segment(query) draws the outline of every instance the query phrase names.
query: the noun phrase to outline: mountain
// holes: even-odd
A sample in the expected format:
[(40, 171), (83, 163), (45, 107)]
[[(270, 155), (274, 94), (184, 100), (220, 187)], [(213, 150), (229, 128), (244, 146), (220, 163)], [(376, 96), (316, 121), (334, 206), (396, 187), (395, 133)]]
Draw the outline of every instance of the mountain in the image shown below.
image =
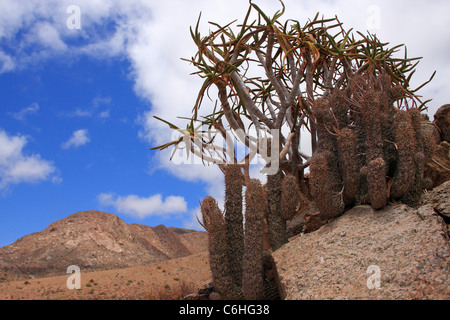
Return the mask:
[(0, 248), (0, 279), (6, 280), (16, 277), (40, 277), (66, 274), (67, 268), (72, 265), (80, 266), (81, 271), (88, 271), (124, 268), (169, 260), (207, 251), (207, 234), (203, 232), (167, 227), (161, 225), (154, 227), (136, 224), (128, 224), (115, 215), (97, 211), (88, 211), (76, 213), (52, 224), (42, 231), (25, 236), (11, 245)]

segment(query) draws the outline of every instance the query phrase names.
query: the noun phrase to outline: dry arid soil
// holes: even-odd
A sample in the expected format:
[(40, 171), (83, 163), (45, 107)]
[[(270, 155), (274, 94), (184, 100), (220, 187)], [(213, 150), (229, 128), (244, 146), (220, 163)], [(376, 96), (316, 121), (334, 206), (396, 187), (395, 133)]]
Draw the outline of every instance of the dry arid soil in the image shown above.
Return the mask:
[(179, 299), (196, 291), (210, 280), (211, 276), (208, 257), (208, 252), (195, 255), (146, 265), (114, 270), (84, 272), (81, 269), (81, 290), (68, 290), (67, 283), (70, 274), (53, 277), (30, 279), (0, 283), (0, 300), (96, 300), (164, 300)]

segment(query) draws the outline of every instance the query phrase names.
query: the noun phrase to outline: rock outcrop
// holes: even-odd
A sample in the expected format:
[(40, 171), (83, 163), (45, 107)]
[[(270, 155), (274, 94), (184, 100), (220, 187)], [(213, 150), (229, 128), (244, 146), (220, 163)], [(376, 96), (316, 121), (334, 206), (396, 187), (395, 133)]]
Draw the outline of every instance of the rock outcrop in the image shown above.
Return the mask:
[(435, 187), (439, 186), (445, 182), (450, 180), (450, 104), (443, 105), (435, 114), (433, 122), (422, 122), (422, 129), (425, 133), (428, 139), (430, 139), (435, 146), (432, 158), (425, 164), (425, 177), (431, 181), (431, 185), (428, 186), (428, 190), (434, 189)]
[(437, 145), (436, 146), (432, 159), (425, 164), (424, 173), (425, 177), (430, 179), (431, 183), (428, 189), (430, 190), (435, 188), (439, 186), (445, 182), (450, 180), (450, 143), (444, 141)]
[(445, 104), (447, 105), (444, 105), (440, 108), (439, 109), (434, 116), (434, 122), (439, 129), (441, 137), (441, 140), (450, 143), (450, 104)]
[(432, 206), (435, 212), (444, 219), (447, 225), (450, 223), (450, 181), (435, 188), (433, 191), (426, 194), (423, 199), (423, 204), (426, 205), (428, 204)]
[(422, 206), (416, 209), (403, 205), (391, 205), (380, 211), (376, 211), (368, 206), (355, 207), (317, 231), (292, 238), (289, 243), (272, 254), (277, 267), (279, 285), (283, 298), (292, 300), (321, 299), (450, 299), (450, 247), (448, 226), (443, 217), (448, 217), (450, 205), (450, 182), (446, 182), (424, 197)]

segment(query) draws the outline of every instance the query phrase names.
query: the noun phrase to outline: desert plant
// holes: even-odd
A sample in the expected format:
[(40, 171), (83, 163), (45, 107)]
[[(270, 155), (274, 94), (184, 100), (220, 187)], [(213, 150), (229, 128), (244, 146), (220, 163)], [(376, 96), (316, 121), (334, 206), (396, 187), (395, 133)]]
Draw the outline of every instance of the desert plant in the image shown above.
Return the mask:
[[(287, 222), (295, 217), (299, 210), (304, 208), (308, 206), (307, 199), (301, 192), (298, 185), (297, 178), (290, 174), (289, 174), (283, 179), (281, 187), (282, 192), (281, 203), (281, 210), (282, 228), (281, 232), (286, 241), (283, 245), (288, 242)], [(271, 247), (273, 251), (277, 250), (278, 248)]]
[(388, 200), (387, 189), (387, 185), (385, 173), (386, 169), (386, 164), (384, 160), (380, 157), (368, 162), (366, 173), (368, 184), (369, 197), (372, 207), (377, 210), (382, 209), (387, 205)]
[[(406, 95), (404, 88), (396, 84), (391, 76), (385, 70), (377, 76), (371, 75), (364, 72), (353, 77), (348, 88), (344, 92), (337, 95), (316, 100), (317, 105), (314, 112), (316, 123), (325, 129), (318, 129), (318, 153), (312, 157), (310, 168), (311, 191), (322, 214), (324, 220), (339, 214), (342, 204), (337, 201), (336, 194), (342, 195), (343, 203), (347, 206), (357, 203), (370, 204), (376, 209), (383, 209), (389, 201), (399, 201), (413, 206), (419, 203), (422, 192), (426, 187), (428, 182), (423, 179), (426, 149), (432, 155), (433, 145), (424, 138), (421, 126), (422, 116), (418, 107), (395, 107), (395, 103)], [(341, 99), (344, 95), (347, 106)], [(339, 192), (339, 184), (344, 188)]]
[[(163, 150), (173, 146), (175, 152), (182, 149), (201, 158), (203, 162), (217, 164), (224, 173), (226, 182), (225, 218), (211, 198), (201, 205), (205, 227), (210, 234), (211, 267), (219, 289), (226, 295), (239, 295), (241, 266), (238, 262), (246, 253), (247, 222), (242, 225), (242, 186), (252, 186), (249, 166), (256, 153), (266, 162), (262, 172), (268, 174), (265, 194), (260, 195), (261, 201), (268, 204), (264, 211), (272, 249), (276, 250), (287, 242), (284, 219), (292, 214), (293, 203), (288, 204), (289, 210), (282, 212), (283, 200), (282, 182), (285, 176), (296, 179), (296, 188), (314, 200), (320, 211), (315, 217), (323, 223), (342, 214), (347, 206), (358, 204), (370, 204), (376, 209), (381, 209), (390, 201), (415, 202), (423, 187), (423, 148), (419, 139), (418, 118), (414, 113), (423, 111), (428, 101), (423, 101), (416, 92), (432, 79), (415, 89), (410, 88), (410, 81), (420, 58), (405, 58), (398, 58), (397, 54), (402, 45), (390, 48), (375, 35), (345, 30), (338, 18), (325, 19), (318, 14), (304, 24), (292, 19), (280, 20), (285, 13), (285, 6), (270, 17), (251, 1), (243, 22), (235, 28), (233, 22), (224, 26), (211, 22), (212, 29), (206, 37), (199, 33), (200, 17), (195, 28), (191, 28), (191, 36), (198, 49), (191, 59), (185, 59), (198, 70), (194, 73), (204, 79), (185, 129), (165, 120), (155, 117), (180, 133), (180, 137), (154, 149)], [(234, 143), (228, 143), (234, 136), (248, 153), (241, 159), (237, 159)], [(301, 150), (302, 132), (309, 132), (311, 155)], [(205, 112), (204, 95), (210, 98), (211, 87), (216, 89), (217, 97)], [(260, 296), (260, 288), (254, 290), (250, 297)], [(406, 151), (414, 145), (419, 140), (412, 155)], [(267, 169), (275, 165), (278, 169), (269, 174)], [(305, 170), (309, 168), (309, 180), (305, 179)], [(402, 113), (411, 109), (418, 111), (408, 111), (409, 118)], [(246, 267), (242, 266), (243, 280)], [(217, 142), (225, 140), (226, 146)], [(257, 18), (251, 21), (254, 12)]]
[(245, 299), (250, 300), (260, 300), (264, 298), (264, 284), (263, 251), (263, 224), (264, 215), (267, 205), (264, 201), (265, 199), (260, 181), (253, 178), (250, 182), (246, 190), (245, 233), (245, 246), (243, 264), (243, 271), (242, 288)]
[(228, 258), (228, 244), (226, 232), (226, 224), (222, 213), (215, 199), (211, 197), (206, 197), (201, 203), (202, 219), (204, 228), (208, 231), (208, 241), (209, 253), (210, 267), (212, 275), (212, 279), (216, 289), (225, 298), (232, 298), (236, 295)]
[[(305, 126), (310, 133), (312, 153), (320, 152), (321, 147), (336, 153), (336, 139), (323, 139), (333, 127), (325, 127), (323, 123), (331, 121), (342, 130), (356, 122), (363, 122), (362, 126), (369, 126), (368, 131), (375, 139), (368, 150), (369, 162), (378, 158), (381, 144), (377, 128), (389, 123), (389, 119), (378, 119), (386, 114), (393, 115), (394, 103), (406, 105), (412, 101), (421, 110), (426, 109), (426, 103), (415, 92), (426, 84), (412, 90), (409, 85), (419, 58), (398, 58), (396, 54), (401, 45), (390, 48), (375, 36), (345, 30), (337, 17), (329, 19), (321, 18), (319, 14), (304, 24), (292, 19), (281, 21), (286, 9), (281, 1), (282, 9), (270, 18), (255, 4), (250, 1), (250, 7), (241, 25), (233, 30), (233, 23), (223, 26), (210, 22), (213, 28), (207, 36), (202, 36), (199, 31), (200, 17), (195, 28), (191, 28), (191, 36), (199, 50), (189, 61), (198, 71), (194, 73), (204, 80), (185, 130), (166, 120), (155, 117), (181, 133), (181, 137), (175, 140), (154, 148), (163, 150), (172, 146), (176, 150), (185, 148), (186, 152), (199, 156), (206, 163), (215, 163), (223, 170), (228, 164), (237, 162), (244, 167), (244, 173), (248, 178), (248, 162), (252, 152), (259, 153), (269, 165), (273, 157), (268, 158), (261, 146), (270, 139), (278, 147), (280, 166), (285, 174), (290, 173), (297, 177), (300, 189), (307, 195), (307, 187), (304, 180), (304, 171), (310, 164), (311, 157), (300, 149), (301, 128)], [(242, 159), (236, 159), (235, 148), (226, 148), (216, 143), (217, 137), (228, 138), (234, 136), (251, 151)], [(203, 113), (204, 98), (213, 87), (217, 88), (217, 99), (210, 109)], [(348, 112), (353, 107), (348, 98), (353, 98), (366, 107), (360, 110), (361, 114)], [(375, 118), (373, 123), (367, 120), (382, 107), (388, 108)], [(365, 80), (369, 76), (376, 79), (375, 84), (382, 89), (373, 88), (372, 81)], [(250, 21), (251, 13), (257, 13), (257, 20)], [(273, 139), (272, 131), (279, 133), (278, 140)], [(371, 92), (363, 95), (364, 87)], [(356, 131), (358, 141), (362, 135)], [(354, 129), (361, 131), (361, 127)]]
[(283, 172), (279, 169), (276, 175), (269, 175), (267, 178), (267, 183), (265, 189), (267, 195), (268, 209), (266, 213), (266, 218), (269, 238), (272, 249), (276, 250), (285, 244), (288, 240), (286, 235), (284, 222), (281, 215), (282, 207), (282, 190)]
[[(314, 199), (316, 199), (316, 205), (321, 213), (321, 219), (324, 223), (331, 219), (336, 217), (342, 213), (344, 209), (344, 206), (339, 182), (337, 181), (338, 177), (332, 170), (334, 160), (334, 156), (330, 151), (325, 151), (314, 154), (311, 160), (310, 173), (310, 183), (311, 193)], [(334, 180), (334, 183), (330, 182)]]
[(403, 202), (412, 206), (416, 206), (420, 203), (422, 192), (431, 185), (431, 180), (424, 178), (424, 170), (426, 161), (431, 161), (435, 146), (432, 140), (423, 132), (422, 127), (423, 116), (417, 108), (412, 108), (407, 110), (411, 120), (412, 129), (414, 136), (415, 144), (412, 145), (415, 149), (412, 149), (414, 162), (415, 165), (413, 170), (415, 174), (413, 183), (408, 193), (403, 196), (402, 201)]
[(343, 194), (343, 199), (346, 206), (352, 205), (355, 201), (360, 189), (360, 176), (358, 164), (356, 135), (354, 131), (348, 128), (345, 128), (340, 131), (337, 138), (338, 146), (338, 151), (339, 165), (341, 170), (344, 187)]
[[(310, 168), (311, 192), (323, 216), (324, 221), (337, 215), (343, 210), (342, 204), (348, 206), (355, 203), (370, 204), (376, 209), (383, 209), (389, 201), (401, 201), (411, 205), (416, 204), (425, 185), (423, 181), (424, 145), (420, 123), (421, 116), (418, 108), (409, 108), (405, 110), (395, 108), (394, 103), (407, 93), (402, 88), (394, 84), (390, 75), (383, 71), (378, 77), (364, 73), (354, 76), (345, 92), (316, 100), (317, 105), (314, 112), (316, 123), (325, 129), (318, 129), (318, 153), (312, 157)], [(338, 201), (337, 195), (342, 195), (342, 201)], [(341, 99), (345, 97), (346, 105)]]
[(398, 152), (398, 167), (395, 174), (393, 183), (390, 191), (393, 198), (398, 199), (405, 195), (411, 188), (415, 180), (415, 175), (416, 167), (414, 157), (415, 152), (416, 154), (416, 142), (410, 116), (408, 112), (404, 111), (399, 111), (396, 116), (394, 124), (396, 145)]
[(243, 197), (242, 195), (244, 182), (244, 178), (241, 167), (236, 165), (229, 165), (224, 169), (225, 179), (225, 216), (226, 232), (228, 253), (227, 254), (227, 258), (229, 262), (231, 275), (233, 283), (235, 283), (237, 288), (241, 288), (242, 276), (242, 262), (244, 251), (243, 209)]
[(265, 211), (265, 218), (267, 225), (267, 231), (271, 249), (272, 251), (276, 251), (289, 241), (288, 240), (286, 226), (286, 222), (292, 219), (301, 205), (305, 205), (305, 200), (306, 198), (301, 192), (298, 185), (297, 178), (290, 174), (284, 177), (282, 172), (280, 169), (277, 174), (267, 176), (267, 183), (264, 188), (265, 194), (265, 198), (262, 202), (267, 203), (267, 207)]
[(300, 204), (302, 200), (299, 191), (297, 180), (293, 175), (287, 175), (283, 180), (281, 188), (282, 190), (282, 197), (281, 201), (282, 205), (281, 214), (282, 219), (285, 221), (291, 220), (295, 215)]
[[(260, 181), (254, 179), (249, 181), (245, 194), (246, 209), (245, 214), (245, 231), (238, 236), (238, 232), (242, 232), (244, 224), (237, 222), (237, 218), (227, 227), (226, 220), (213, 197), (206, 197), (201, 203), (203, 225), (208, 232), (210, 265), (215, 289), (224, 299), (263, 299), (265, 294), (264, 269), (264, 249), (263, 245), (264, 231), (264, 222), (265, 214), (268, 209), (267, 199)], [(239, 248), (233, 246), (242, 244), (238, 240), (243, 237), (243, 249), (242, 254), (238, 252)], [(226, 170), (227, 174), (233, 174), (239, 178), (239, 170)], [(232, 214), (238, 215), (243, 213), (237, 211)], [(228, 207), (225, 211), (230, 214)], [(229, 177), (225, 180), (230, 183)], [(235, 202), (235, 208), (239, 207)]]

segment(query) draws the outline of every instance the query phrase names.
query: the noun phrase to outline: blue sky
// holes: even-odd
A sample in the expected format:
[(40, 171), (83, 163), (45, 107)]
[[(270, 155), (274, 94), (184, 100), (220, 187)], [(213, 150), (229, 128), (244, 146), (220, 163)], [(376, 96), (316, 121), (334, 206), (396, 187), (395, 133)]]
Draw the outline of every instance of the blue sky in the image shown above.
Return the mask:
[[(47, 61), (18, 72), (0, 75), (0, 84), (2, 91), (0, 98), (1, 111), (0, 128), (10, 141), (19, 137), (26, 141), (21, 150), (22, 162), (38, 167), (29, 160), (34, 159), (39, 163), (49, 165), (51, 170), (45, 170), (42, 177), (29, 174), (10, 182), (0, 192), (0, 245), (5, 245), (28, 233), (39, 231), (51, 223), (78, 211), (91, 210), (101, 210), (118, 214), (127, 222), (154, 225), (163, 224), (184, 227), (184, 218), (177, 214), (185, 214), (199, 198), (204, 196), (201, 186), (174, 178), (163, 170), (151, 170), (151, 159), (157, 151), (150, 151), (151, 144), (138, 137), (139, 126), (136, 119), (141, 112), (149, 108), (150, 103), (136, 96), (133, 90), (133, 82), (128, 78), (129, 63), (115, 59), (106, 62), (90, 58), (83, 58), (70, 66), (67, 62)], [(102, 204), (98, 196), (102, 194), (113, 194), (115, 198), (120, 195), (135, 195), (144, 198), (160, 194), (163, 200), (170, 195), (180, 195), (186, 203), (186, 209), (181, 205), (173, 212), (141, 219), (139, 213), (128, 209), (128, 214), (120, 214), (116, 207)], [(155, 205), (157, 210), (162, 210), (162, 206)], [(82, 133), (77, 139), (76, 132)]]
[[(197, 228), (198, 201), (210, 193), (223, 203), (223, 178), (217, 168), (198, 165), (175, 165), (168, 160), (170, 154), (148, 150), (171, 139), (171, 132), (152, 117), (156, 115), (182, 125), (176, 116), (189, 116), (202, 80), (189, 75), (195, 70), (179, 58), (190, 58), (195, 51), (188, 28), (196, 23), (199, 12), (203, 12), (202, 31), (208, 32), (208, 20), (224, 24), (245, 15), (248, 3), (241, 0), (156, 1), (150, 0), (41, 0), (1, 0), (0, 7), (0, 246), (8, 245), (24, 235), (42, 230), (51, 223), (78, 211), (99, 210), (113, 213), (129, 223)], [(421, 92), (425, 98), (433, 98), (429, 113), (431, 117), (442, 104), (447, 103), (450, 45), (450, 29), (445, 25), (450, 6), (447, 0), (423, 1), (329, 1), (304, 1), (286, 0), (286, 17), (304, 20), (313, 17), (318, 11), (331, 18), (337, 14), (346, 27), (376, 32), (381, 39), (396, 44), (405, 43), (411, 56), (424, 56), (414, 80), (416, 84), (426, 81), (435, 70), (439, 70), (435, 80)], [(68, 29), (68, 20), (71, 16), (70, 5), (80, 9), (80, 28)], [(279, 2), (274, 0), (254, 0), (270, 13), (279, 10)]]

